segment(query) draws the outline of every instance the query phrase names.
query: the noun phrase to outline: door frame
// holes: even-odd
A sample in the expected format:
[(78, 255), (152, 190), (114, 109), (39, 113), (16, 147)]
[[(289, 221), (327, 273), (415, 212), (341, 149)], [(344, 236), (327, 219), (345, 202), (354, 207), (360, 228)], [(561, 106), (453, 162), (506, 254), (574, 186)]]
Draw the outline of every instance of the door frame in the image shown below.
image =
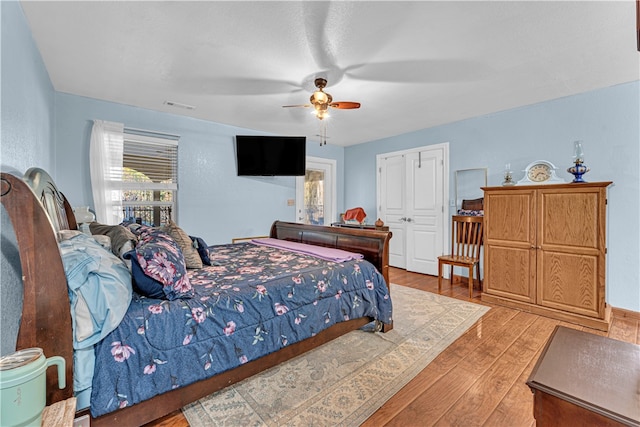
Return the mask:
[(443, 231), (442, 247), (437, 249), (440, 255), (445, 254), (445, 249), (448, 244), (450, 239), (449, 220), (449, 185), (450, 178), (449, 173), (450, 167), (449, 142), (444, 142), (435, 144), (397, 151), (384, 153), (376, 155), (376, 208), (377, 216), (380, 216), (382, 200), (381, 199), (381, 162), (386, 157), (405, 155), (412, 153), (428, 150), (441, 149), (443, 154), (442, 199), (442, 222), (441, 226)]
[[(328, 216), (325, 208), (324, 225), (330, 225), (331, 223), (336, 221), (337, 211), (337, 160), (333, 159), (315, 157), (311, 156), (307, 156), (305, 169), (317, 167), (319, 169), (323, 169), (327, 173), (331, 180), (330, 184), (331, 196), (329, 214)], [(295, 221), (296, 222), (301, 223), (300, 216), (301, 210), (304, 209), (304, 188), (305, 176), (296, 176)]]

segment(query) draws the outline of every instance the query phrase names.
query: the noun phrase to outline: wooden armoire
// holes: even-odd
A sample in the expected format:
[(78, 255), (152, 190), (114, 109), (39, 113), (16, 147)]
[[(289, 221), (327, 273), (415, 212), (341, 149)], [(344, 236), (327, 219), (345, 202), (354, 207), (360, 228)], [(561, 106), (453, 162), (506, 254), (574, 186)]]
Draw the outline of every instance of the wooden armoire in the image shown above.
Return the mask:
[(602, 330), (607, 331), (610, 323), (610, 310), (605, 301), (606, 273), (606, 244), (607, 188), (612, 182), (580, 183), (491, 187), (484, 187), (484, 283), (482, 301), (518, 308), (529, 312)]

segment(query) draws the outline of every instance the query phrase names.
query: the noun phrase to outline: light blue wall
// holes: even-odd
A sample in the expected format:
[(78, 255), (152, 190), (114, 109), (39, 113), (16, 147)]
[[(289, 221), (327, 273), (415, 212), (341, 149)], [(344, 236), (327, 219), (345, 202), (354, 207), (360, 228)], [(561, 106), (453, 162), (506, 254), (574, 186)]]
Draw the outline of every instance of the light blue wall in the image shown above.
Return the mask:
[[(0, 116), (0, 163), (3, 171), (21, 174), (30, 166), (39, 165), (53, 171), (54, 159), (53, 133), (54, 111), (54, 90), (19, 3), (15, 1), (1, 1), (0, 5), (1, 55), (0, 91), (1, 95)], [(1, 249), (0, 264), (0, 304), (0, 355), (8, 354), (15, 350), (22, 308), (23, 293), (21, 283), (22, 274), (16, 240), (11, 223), (5, 209), (0, 208)]]
[[(35, 165), (48, 169), (74, 204), (92, 205), (87, 164), (90, 121), (96, 119), (120, 121), (131, 127), (181, 134), (179, 222), (189, 232), (198, 233), (210, 243), (224, 242), (233, 237), (266, 233), (273, 219), (294, 220), (294, 209), (286, 205), (286, 200), (294, 197), (293, 178), (240, 178), (235, 176), (232, 136), (248, 130), (54, 92), (19, 3), (4, 0), (0, 5), (2, 40), (0, 163), (23, 171)], [(375, 154), (445, 142), (450, 142), (451, 199), (453, 195), (453, 174), (456, 169), (489, 167), (489, 185), (499, 185), (504, 164), (510, 162), (514, 170), (521, 170), (530, 160), (547, 159), (564, 170), (571, 162), (571, 140), (583, 139), (587, 163), (593, 169), (585, 177), (591, 181), (611, 180), (615, 182), (609, 193), (608, 266), (608, 302), (615, 307), (640, 311), (640, 233), (638, 221), (640, 190), (639, 115), (640, 81), (459, 122), (346, 148), (308, 144), (308, 155), (336, 159), (338, 163), (338, 213), (347, 207), (362, 206), (372, 218), (375, 214)]]
[[(56, 181), (73, 205), (93, 205), (90, 183), (89, 160), (89, 144), (92, 123), (94, 119), (122, 122), (128, 127), (180, 135), (179, 150), (179, 189), (177, 223), (189, 233), (202, 237), (209, 244), (226, 243), (235, 237), (263, 235), (268, 234), (273, 220), (295, 221), (295, 207), (287, 205), (287, 199), (295, 199), (295, 177), (236, 177), (234, 135), (239, 134), (251, 134), (257, 132), (249, 130), (196, 119), (61, 93), (57, 93), (55, 98), (57, 169)], [(329, 145), (320, 147), (318, 143), (307, 141), (307, 155), (335, 159), (337, 163), (338, 182), (343, 182), (343, 148)], [(337, 197), (339, 212), (343, 207), (343, 194), (340, 186)]]
[(1, 1), (0, 5), (1, 21), (1, 79), (0, 164), (23, 172), (32, 165), (39, 165), (54, 173), (53, 123), (54, 119), (54, 90), (39, 52), (32, 37), (20, 4), (16, 1)]
[(609, 193), (607, 301), (613, 306), (640, 312), (640, 222), (638, 218), (640, 194), (640, 81), (608, 88), (418, 131), (345, 148), (345, 206), (362, 206), (373, 217), (376, 211), (376, 176), (375, 163), (377, 154), (445, 142), (450, 142), (450, 200), (454, 199), (454, 170), (473, 168), (489, 168), (488, 185), (501, 185), (505, 163), (510, 163), (516, 180), (520, 179), (527, 164), (534, 160), (548, 160), (558, 167), (560, 176), (569, 182), (574, 177), (565, 171), (571, 164), (574, 140), (583, 140), (586, 163), (592, 170), (584, 176), (587, 181), (614, 181)]

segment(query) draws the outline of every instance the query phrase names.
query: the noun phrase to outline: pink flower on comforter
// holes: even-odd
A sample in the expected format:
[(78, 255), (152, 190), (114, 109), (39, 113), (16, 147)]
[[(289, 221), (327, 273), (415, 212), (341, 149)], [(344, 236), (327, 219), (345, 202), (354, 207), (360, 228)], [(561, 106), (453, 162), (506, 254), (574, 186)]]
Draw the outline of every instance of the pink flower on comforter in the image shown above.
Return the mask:
[(238, 273), (243, 274), (241, 275), (256, 274), (260, 273), (263, 271), (263, 267), (259, 266), (244, 266), (238, 269)]
[(173, 288), (175, 291), (181, 294), (188, 293), (193, 288), (188, 280), (188, 276), (182, 276), (181, 278), (174, 283)]
[(275, 311), (278, 316), (282, 315), (288, 312), (289, 310), (289, 308), (285, 305), (284, 305), (277, 302), (274, 305), (274, 307)]
[(191, 309), (192, 314), (192, 318), (197, 322), (195, 323), (201, 323), (205, 321), (206, 319), (206, 315), (203, 308), (201, 307), (196, 307)]
[(148, 307), (148, 311), (149, 311), (153, 314), (160, 314), (163, 312), (163, 308), (161, 304), (153, 304)]
[(325, 292), (327, 289), (327, 283), (323, 280), (321, 280), (317, 282), (316, 288), (317, 288), (320, 293)]
[(136, 353), (134, 349), (129, 346), (122, 344), (119, 340), (111, 344), (112, 347), (111, 352), (116, 362), (123, 362), (128, 359), (131, 355)]
[(228, 336), (232, 335), (235, 331), (236, 327), (236, 323), (232, 321), (228, 321), (226, 327), (222, 329), (226, 336)]
[(193, 335), (191, 334), (189, 334), (184, 337), (182, 345), (188, 345), (191, 341), (193, 337)]

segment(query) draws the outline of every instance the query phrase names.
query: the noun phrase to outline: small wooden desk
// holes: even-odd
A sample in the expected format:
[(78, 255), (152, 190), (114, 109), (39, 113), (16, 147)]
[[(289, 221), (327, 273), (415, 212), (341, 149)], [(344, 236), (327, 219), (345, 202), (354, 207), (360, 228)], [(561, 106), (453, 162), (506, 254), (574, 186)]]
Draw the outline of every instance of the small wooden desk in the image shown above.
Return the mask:
[(640, 346), (557, 325), (526, 383), (534, 393), (534, 415), (537, 427), (581, 425), (614, 426), (640, 426)]

